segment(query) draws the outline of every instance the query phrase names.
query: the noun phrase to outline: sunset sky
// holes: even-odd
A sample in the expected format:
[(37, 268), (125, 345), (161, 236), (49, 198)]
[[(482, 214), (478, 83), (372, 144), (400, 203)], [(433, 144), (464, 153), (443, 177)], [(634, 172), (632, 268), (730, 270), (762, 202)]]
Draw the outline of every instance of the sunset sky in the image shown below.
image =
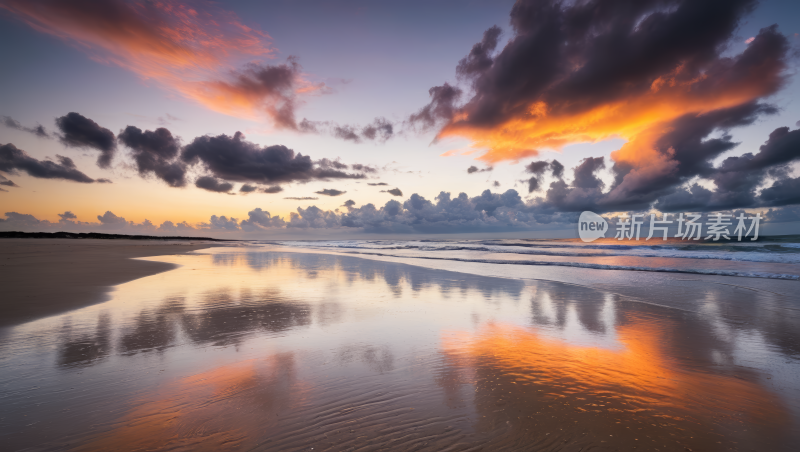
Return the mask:
[(0, 230), (106, 232), (256, 237), (378, 234), (479, 233), (558, 231), (586, 210), (607, 214), (622, 212), (759, 211), (772, 223), (800, 221), (800, 86), (797, 74), (800, 51), (800, 2), (785, 0), (531, 0), (405, 1), (247, 1), (0, 0), (0, 216)]

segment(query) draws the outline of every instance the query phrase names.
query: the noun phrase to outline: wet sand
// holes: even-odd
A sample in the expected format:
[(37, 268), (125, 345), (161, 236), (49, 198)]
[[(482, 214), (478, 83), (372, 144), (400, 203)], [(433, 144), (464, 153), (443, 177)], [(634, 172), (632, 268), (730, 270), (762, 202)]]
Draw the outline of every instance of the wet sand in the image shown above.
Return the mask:
[(137, 260), (131, 258), (181, 254), (217, 245), (207, 244), (155, 241), (72, 239), (0, 239), (0, 285), (3, 289), (3, 295), (0, 299), (0, 327), (14, 325), (108, 300), (113, 286), (175, 268), (175, 264)]
[(793, 451), (800, 438), (800, 325), (795, 313), (798, 298), (728, 285), (664, 279), (647, 289), (655, 293), (676, 293), (680, 284), (699, 289), (679, 291), (688, 310), (644, 303), (610, 290), (549, 281), (498, 278), (353, 257), (244, 248), (214, 248), (202, 253), (152, 258), (180, 268), (119, 285), (110, 301), (6, 329), (0, 345), (0, 442), (9, 450), (331, 450), (476, 450), (611, 451), (615, 450), (708, 451), (738, 450)]

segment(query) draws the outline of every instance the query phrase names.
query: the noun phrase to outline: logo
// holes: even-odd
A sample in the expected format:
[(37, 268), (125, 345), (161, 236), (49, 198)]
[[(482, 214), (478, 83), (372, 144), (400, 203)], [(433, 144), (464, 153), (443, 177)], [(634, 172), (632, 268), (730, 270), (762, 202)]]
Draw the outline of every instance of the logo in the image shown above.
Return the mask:
[(605, 219), (590, 211), (583, 211), (580, 216), (578, 225), (579, 233), (579, 237), (585, 242), (591, 242), (599, 238), (604, 237), (608, 229), (608, 224)]

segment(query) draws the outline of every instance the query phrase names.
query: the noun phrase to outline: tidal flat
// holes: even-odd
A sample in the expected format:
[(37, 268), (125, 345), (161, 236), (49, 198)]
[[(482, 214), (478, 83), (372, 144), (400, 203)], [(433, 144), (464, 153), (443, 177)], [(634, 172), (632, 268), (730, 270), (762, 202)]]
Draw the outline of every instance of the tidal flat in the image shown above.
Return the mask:
[(550, 272), (573, 271), (573, 282), (546, 281), (529, 266), (530, 277), (498, 277), (354, 256), (266, 246), (212, 248), (185, 254), (144, 258), (175, 268), (115, 286), (108, 301), (0, 330), (0, 443), (3, 450), (599, 450), (793, 450), (800, 441), (800, 327), (796, 281), (777, 281), (773, 291), (741, 283), (743, 278), (663, 275), (641, 287), (641, 280), (631, 276), (631, 290), (622, 290), (619, 273), (605, 286), (590, 281), (613, 273), (602, 270), (548, 268)]

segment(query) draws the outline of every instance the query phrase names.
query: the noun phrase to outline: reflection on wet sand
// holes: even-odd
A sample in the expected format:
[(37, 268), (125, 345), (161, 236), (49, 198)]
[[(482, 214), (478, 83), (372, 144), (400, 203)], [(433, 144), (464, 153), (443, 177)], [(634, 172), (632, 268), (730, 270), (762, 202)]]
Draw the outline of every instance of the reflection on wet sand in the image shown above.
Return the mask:
[(448, 365), (470, 376), (465, 383), (475, 393), (475, 406), (482, 416), (476, 426), (478, 430), (493, 431), (501, 425), (506, 432), (492, 443), (492, 448), (512, 447), (524, 444), (544, 449), (566, 446), (576, 449), (605, 444), (626, 449), (652, 450), (662, 447), (672, 450), (688, 449), (701, 450), (757, 449), (782, 443), (791, 424), (787, 411), (778, 397), (742, 375), (717, 374), (710, 369), (687, 369), (677, 365), (665, 352), (663, 344), (677, 325), (639, 314), (626, 318), (627, 324), (618, 327), (617, 334), (622, 347), (618, 350), (573, 345), (560, 340), (544, 337), (527, 328), (505, 324), (488, 324), (477, 332), (453, 332), (444, 335), (442, 349)]
[[(400, 450), (616, 450), (790, 450), (799, 438), (800, 384), (796, 379), (800, 330), (792, 319), (770, 313), (762, 294), (712, 286), (694, 300), (696, 313), (639, 303), (613, 293), (568, 284), (483, 277), (340, 256), (215, 249), (210, 255), (168, 257), (163, 260), (184, 265), (177, 270), (121, 286), (112, 302), (10, 331), (0, 349), (1, 433), (12, 449), (121, 450), (346, 450), (372, 447)], [(759, 350), (761, 360), (742, 362), (743, 350)], [(781, 323), (778, 337), (763, 330)], [(33, 375), (37, 378), (36, 392), (30, 390)]]

